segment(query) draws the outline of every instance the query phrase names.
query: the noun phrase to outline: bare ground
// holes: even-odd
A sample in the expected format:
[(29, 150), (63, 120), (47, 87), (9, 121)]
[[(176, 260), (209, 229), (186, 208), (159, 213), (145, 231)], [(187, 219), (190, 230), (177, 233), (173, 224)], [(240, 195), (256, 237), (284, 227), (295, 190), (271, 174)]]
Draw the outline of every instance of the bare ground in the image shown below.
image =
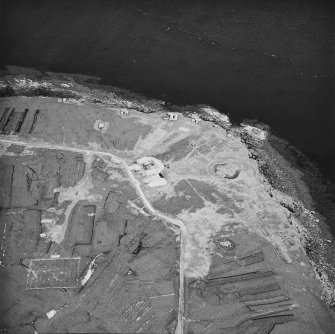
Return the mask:
[[(1, 173), (0, 214), (2, 258), (0, 272), (3, 289), (2, 330), (9, 332), (102, 332), (221, 333), (259, 332), (270, 333), (330, 333), (334, 325), (334, 318), (321, 299), (322, 288), (306, 255), (299, 228), (290, 224), (289, 211), (273, 197), (258, 170), (257, 164), (238, 137), (228, 136), (225, 130), (204, 122), (197, 124), (180, 115), (178, 122), (163, 121), (160, 113), (146, 115), (131, 109), (130, 115), (120, 115), (119, 110), (87, 103), (81, 106), (60, 102), (51, 98), (28, 98), (14, 97), (1, 99), (1, 118), (7, 108), (22, 112), (29, 109), (19, 131), (15, 131), (20, 117), (4, 124), (5, 133), (1, 135)], [(156, 156), (165, 163), (164, 176), (169, 183), (164, 187), (150, 188), (141, 183), (141, 177), (132, 175), (126, 165), (143, 156)], [(226, 178), (212, 167), (218, 163), (239, 169), (237, 177)], [(111, 124), (105, 133), (94, 130), (94, 123), (98, 118)], [(78, 267), (62, 265), (56, 259), (80, 258)], [(34, 268), (30, 259), (50, 259), (46, 266)], [(90, 267), (93, 273), (84, 286), (80, 285)], [(55, 315), (49, 319), (46, 313), (55, 309)], [(51, 281), (48, 275), (56, 275)], [(229, 169), (230, 177), (235, 172)], [(67, 285), (60, 289), (61, 282)]]

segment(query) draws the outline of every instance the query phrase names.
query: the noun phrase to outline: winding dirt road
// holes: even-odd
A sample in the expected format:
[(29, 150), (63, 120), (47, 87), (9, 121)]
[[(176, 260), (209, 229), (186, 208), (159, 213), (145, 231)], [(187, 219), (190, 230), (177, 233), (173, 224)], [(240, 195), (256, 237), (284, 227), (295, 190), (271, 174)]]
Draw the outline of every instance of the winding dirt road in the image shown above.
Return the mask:
[(185, 257), (185, 239), (187, 232), (187, 230), (182, 220), (170, 217), (156, 210), (151, 204), (145, 195), (141, 188), (140, 183), (135, 177), (126, 161), (111, 153), (97, 150), (86, 149), (67, 146), (34, 141), (23, 141), (15, 138), (15, 140), (7, 136), (0, 136), (0, 142), (9, 145), (11, 144), (24, 146), (30, 148), (40, 148), (58, 150), (62, 150), (81, 153), (89, 155), (93, 154), (110, 157), (114, 161), (120, 163), (125, 170), (131, 182), (136, 189), (137, 193), (141, 198), (147, 210), (153, 215), (176, 226), (180, 229), (180, 240), (181, 244), (180, 259), (180, 273), (179, 271), (180, 279), (179, 295), (178, 318), (178, 322), (175, 334), (183, 334), (184, 322), (184, 279)]

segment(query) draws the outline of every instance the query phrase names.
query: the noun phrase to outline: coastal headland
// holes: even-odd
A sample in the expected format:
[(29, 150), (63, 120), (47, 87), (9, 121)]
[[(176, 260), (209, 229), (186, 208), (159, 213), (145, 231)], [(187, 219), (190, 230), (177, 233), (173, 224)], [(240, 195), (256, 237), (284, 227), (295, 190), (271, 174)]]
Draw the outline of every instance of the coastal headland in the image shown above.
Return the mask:
[(6, 333), (58, 333), (62, 332), (143, 333), (331, 333), (335, 323), (333, 308), (335, 300), (333, 254), (333, 239), (318, 212), (313, 211), (313, 202), (299, 170), (290, 166), (271, 144), (274, 137), (266, 128), (251, 124), (232, 125), (228, 117), (209, 106), (175, 106), (162, 101), (150, 99), (113, 87), (99, 86), (97, 79), (65, 74), (31, 72), (9, 74), (0, 79), (0, 183), (1, 299), (2, 330)]

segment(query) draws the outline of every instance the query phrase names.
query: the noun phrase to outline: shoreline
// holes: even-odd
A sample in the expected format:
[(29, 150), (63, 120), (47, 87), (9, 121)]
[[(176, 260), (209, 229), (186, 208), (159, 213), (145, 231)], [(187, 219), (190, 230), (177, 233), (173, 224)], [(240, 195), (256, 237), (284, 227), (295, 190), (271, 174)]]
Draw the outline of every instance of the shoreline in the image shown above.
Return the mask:
[[(269, 192), (270, 196), (275, 198), (280, 205), (287, 209), (287, 218), (291, 226), (297, 230), (301, 238), (301, 243), (312, 266), (315, 272), (315, 276), (320, 280), (324, 289), (324, 297), (329, 307), (335, 310), (335, 251), (334, 247), (335, 239), (326, 220), (315, 208), (317, 203), (310, 190), (310, 186), (304, 179), (304, 174), (293, 165), (294, 162), (274, 147), (274, 141), (287, 144), (287, 142), (280, 138), (270, 134), (269, 139), (263, 143), (256, 142), (250, 137), (245, 140), (245, 144), (251, 154), (251, 158), (256, 160)], [(304, 156), (291, 145), (288, 149), (293, 150), (299, 155)], [(270, 165), (269, 160), (276, 163)], [(318, 180), (318, 175), (313, 176)], [(307, 159), (305, 163), (310, 163)]]
[[(137, 94), (111, 86), (99, 85), (99, 78), (68, 74), (49, 73), (44, 74), (30, 69), (28, 73), (14, 74), (9, 72), (0, 82), (0, 97), (21, 95), (26, 96), (43, 96), (69, 99), (71, 103), (79, 104), (86, 102), (115, 107), (133, 109), (146, 113), (154, 113), (160, 111), (172, 111), (179, 112), (190, 118), (193, 113), (197, 113), (202, 120), (211, 122), (226, 129), (234, 136), (240, 136), (250, 154), (250, 158), (256, 160), (261, 174), (266, 184), (271, 197), (275, 197), (278, 202), (287, 209), (288, 220), (293, 227), (298, 230), (301, 236), (301, 242), (315, 271), (315, 276), (321, 281), (324, 291), (324, 299), (330, 308), (335, 309), (335, 250), (333, 250), (334, 238), (330, 233), (331, 229), (322, 213), (318, 214), (318, 199), (315, 194), (322, 194), (323, 186), (317, 170), (299, 151), (282, 139), (270, 133), (266, 140), (258, 140), (244, 132), (241, 126), (232, 126), (226, 122), (223, 115), (208, 107), (211, 113), (203, 112), (204, 106), (179, 106), (171, 105), (159, 100), (149, 99)], [(310, 173), (309, 179), (311, 183), (306, 182), (306, 173)], [(312, 182), (316, 188), (313, 193)]]

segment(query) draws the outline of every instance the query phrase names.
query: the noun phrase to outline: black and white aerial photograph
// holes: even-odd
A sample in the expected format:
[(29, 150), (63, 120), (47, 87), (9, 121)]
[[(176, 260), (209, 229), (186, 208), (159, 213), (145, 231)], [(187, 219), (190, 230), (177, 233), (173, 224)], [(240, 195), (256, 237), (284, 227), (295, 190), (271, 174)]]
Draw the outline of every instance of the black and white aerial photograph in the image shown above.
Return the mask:
[(88, 333), (125, 334), (335, 334), (335, 1), (320, 0), (0, 0), (0, 334)]

